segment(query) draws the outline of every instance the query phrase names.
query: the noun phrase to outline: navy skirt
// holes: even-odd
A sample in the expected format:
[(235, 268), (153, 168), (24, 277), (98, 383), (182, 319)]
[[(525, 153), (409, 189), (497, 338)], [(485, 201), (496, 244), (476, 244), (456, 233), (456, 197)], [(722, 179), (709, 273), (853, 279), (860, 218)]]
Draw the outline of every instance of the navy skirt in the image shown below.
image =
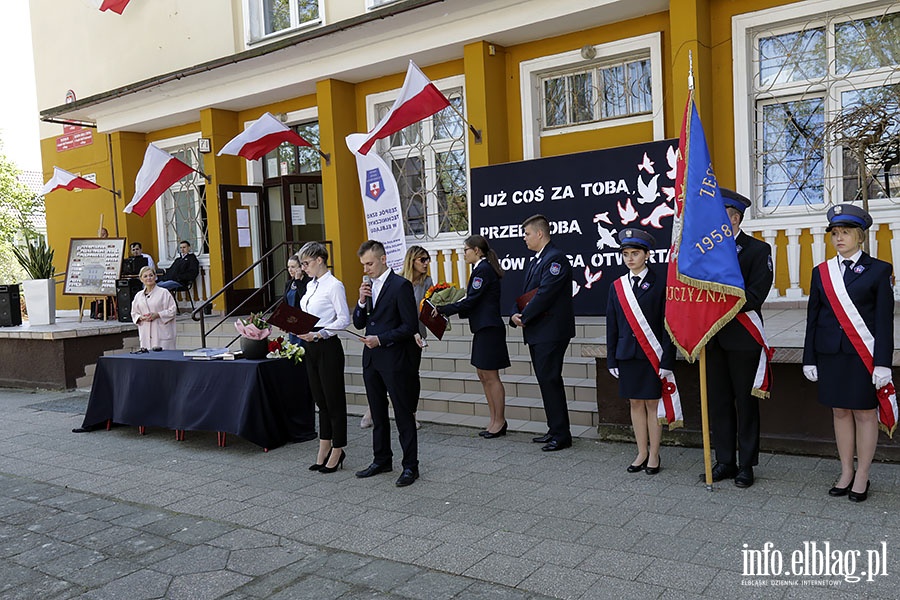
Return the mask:
[(661, 398), (662, 392), (662, 382), (647, 359), (617, 360), (619, 371), (619, 393), (621, 397), (628, 399), (652, 400)]
[(821, 404), (834, 408), (861, 410), (875, 409), (877, 405), (876, 391), (872, 382), (872, 378), (859, 356), (855, 354), (816, 354), (818, 377), (818, 399)]
[(487, 327), (475, 332), (472, 343), (471, 364), (481, 370), (498, 370), (507, 368), (511, 365), (506, 343), (505, 332), (505, 327)]

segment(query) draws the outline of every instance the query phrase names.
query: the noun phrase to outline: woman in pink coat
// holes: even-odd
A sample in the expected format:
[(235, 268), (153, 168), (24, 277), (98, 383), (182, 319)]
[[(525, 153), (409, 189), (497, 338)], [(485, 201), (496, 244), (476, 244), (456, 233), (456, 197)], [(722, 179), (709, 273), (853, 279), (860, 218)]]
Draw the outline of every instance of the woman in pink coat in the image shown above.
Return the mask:
[(157, 278), (155, 272), (149, 267), (143, 267), (140, 271), (139, 276), (145, 288), (136, 295), (132, 303), (131, 312), (132, 318), (138, 327), (141, 348), (147, 349), (158, 348), (169, 350), (175, 350), (176, 325), (175, 318), (177, 306), (171, 293), (167, 290), (156, 285)]

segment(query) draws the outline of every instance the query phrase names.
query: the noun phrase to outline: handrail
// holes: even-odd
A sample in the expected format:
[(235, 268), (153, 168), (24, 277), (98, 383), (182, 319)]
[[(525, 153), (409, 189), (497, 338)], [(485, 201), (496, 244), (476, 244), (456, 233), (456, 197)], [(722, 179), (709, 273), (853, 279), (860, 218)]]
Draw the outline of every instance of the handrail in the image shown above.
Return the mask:
[[(235, 284), (272, 256), (279, 250), (283, 248), (290, 248), (292, 251), (301, 247), (307, 242), (304, 241), (286, 241), (278, 244), (265, 253), (258, 259), (207, 299), (196, 307), (191, 313), (191, 318), (200, 323), (201, 347), (206, 348), (206, 337), (235, 315), (240, 314), (240, 310), (252, 299), (265, 290), (278, 278), (287, 271), (283, 268), (267, 280), (239, 304), (226, 314), (222, 316), (220, 320), (207, 331), (205, 319), (205, 311), (207, 306), (211, 306), (213, 301), (230, 289), (234, 288)], [(268, 313), (282, 300), (279, 296), (263, 313)], [(329, 256), (332, 256), (332, 241), (322, 241), (329, 249)], [(231, 346), (240, 336), (238, 335), (226, 345)]]

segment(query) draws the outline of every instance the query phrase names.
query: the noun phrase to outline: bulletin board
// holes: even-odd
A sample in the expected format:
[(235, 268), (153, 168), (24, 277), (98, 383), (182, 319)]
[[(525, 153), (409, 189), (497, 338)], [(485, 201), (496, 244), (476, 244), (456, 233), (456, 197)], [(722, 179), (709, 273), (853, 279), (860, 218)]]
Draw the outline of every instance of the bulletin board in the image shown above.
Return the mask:
[(120, 275), (124, 256), (125, 238), (71, 238), (67, 262), (64, 294), (82, 296), (116, 296), (116, 282)]

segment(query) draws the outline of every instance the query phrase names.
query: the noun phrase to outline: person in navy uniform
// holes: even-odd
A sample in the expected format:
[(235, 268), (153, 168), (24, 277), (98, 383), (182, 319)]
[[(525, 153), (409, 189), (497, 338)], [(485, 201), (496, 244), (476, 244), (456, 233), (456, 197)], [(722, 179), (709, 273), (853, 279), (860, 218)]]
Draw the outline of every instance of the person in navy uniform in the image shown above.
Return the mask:
[(662, 428), (657, 417), (658, 403), (662, 396), (662, 377), (671, 375), (675, 360), (675, 348), (664, 326), (666, 283), (665, 277), (660, 277), (647, 266), (649, 251), (656, 245), (653, 236), (639, 229), (629, 228), (619, 231), (618, 238), (624, 262), (629, 270), (629, 283), (642, 313), (663, 350), (658, 375), (636, 337), (632, 326), (626, 317), (613, 283), (610, 287), (606, 314), (607, 350), (607, 366), (611, 375), (619, 380), (619, 396), (630, 400), (630, 413), (639, 455), (626, 469), (628, 473), (645, 472), (652, 475), (660, 471), (660, 447)]
[(508, 426), (505, 417), (505, 389), (499, 375), (499, 370), (511, 366), (506, 341), (506, 329), (500, 311), (500, 282), (503, 272), (496, 254), (490, 247), (486, 239), (480, 235), (471, 235), (464, 242), (464, 257), (467, 263), (475, 266), (467, 283), (466, 296), (458, 302), (437, 307), (436, 312), (446, 316), (457, 314), (469, 320), (469, 326), (474, 336), (472, 341), (471, 364), (476, 367), (477, 374), (483, 388), (489, 408), (490, 420), (487, 428), (478, 434), (485, 438), (492, 439), (506, 435)]
[(523, 338), (528, 347), (541, 393), (549, 429), (546, 434), (533, 438), (534, 443), (543, 443), (542, 451), (557, 451), (571, 446), (572, 441), (562, 371), (564, 356), (570, 341), (575, 335), (574, 311), (572, 297), (572, 272), (567, 256), (551, 242), (549, 222), (545, 216), (538, 214), (527, 218), (522, 225), (524, 241), (528, 249), (536, 253), (526, 271), (522, 294), (538, 290), (521, 312), (514, 312), (510, 319), (510, 326), (523, 328)]
[[(839, 204), (828, 210), (828, 228), (837, 256), (814, 268), (811, 278), (803, 361), (803, 373), (811, 381), (818, 382), (818, 402), (832, 408), (835, 437), (841, 465), (841, 475), (828, 493), (832, 496), (848, 496), (852, 502), (866, 501), (869, 487), (869, 471), (877, 444), (878, 423), (876, 390), (890, 382), (893, 345), (893, 314), (894, 302), (891, 285), (892, 267), (889, 263), (873, 258), (862, 250), (865, 234), (872, 224), (872, 217), (861, 208), (850, 204)], [(871, 375), (840, 324), (823, 289), (822, 272), (832, 260), (837, 262), (849, 297), (874, 339), (874, 371)], [(857, 466), (854, 473), (854, 449), (857, 457)]]
[[(717, 461), (712, 470), (713, 482), (733, 478), (736, 487), (747, 488), (754, 484), (753, 467), (758, 464), (760, 423), (759, 400), (752, 393), (755, 375), (759, 364), (761, 347), (742, 324), (732, 318), (706, 345), (710, 420)], [(771, 246), (739, 230), (744, 213), (751, 203), (749, 199), (731, 190), (721, 188), (721, 193), (732, 228), (744, 283), (746, 301), (741, 312), (755, 311), (761, 320), (761, 307), (773, 284), (773, 269)]]
[[(414, 415), (417, 401), (414, 397), (412, 381), (419, 376), (415, 368), (417, 351), (415, 335), (418, 331), (418, 314), (412, 285), (410, 281), (396, 274), (387, 266), (384, 246), (379, 241), (369, 240), (362, 244), (358, 252), (364, 272), (371, 280), (371, 284), (364, 281), (359, 290), (359, 301), (353, 313), (353, 325), (358, 329), (365, 329), (365, 336), (359, 339), (365, 344), (362, 357), (363, 377), (373, 422), (373, 463), (355, 475), (361, 479), (393, 470), (388, 409), (388, 393), (393, 407), (400, 443), (403, 453), (402, 472), (396, 483), (397, 487), (409, 486), (419, 477), (419, 462), (417, 456), (417, 434)], [(370, 298), (372, 309), (368, 310), (367, 305)]]

